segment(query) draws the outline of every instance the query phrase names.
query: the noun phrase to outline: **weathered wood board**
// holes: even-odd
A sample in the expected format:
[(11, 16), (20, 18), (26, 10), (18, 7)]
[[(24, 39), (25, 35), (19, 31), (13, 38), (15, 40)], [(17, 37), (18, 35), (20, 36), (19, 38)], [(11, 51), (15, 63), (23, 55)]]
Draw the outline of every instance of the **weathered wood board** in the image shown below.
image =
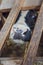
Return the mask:
[(43, 57), (36, 57), (36, 58), (34, 62), (35, 65), (43, 65)]
[(22, 61), (22, 59), (18, 60), (20, 59), (15, 59), (14, 61), (14, 58), (0, 58), (0, 65), (21, 65)]
[[(2, 12), (9, 11), (17, 1), (18, 0), (0, 0), (0, 11)], [(25, 0), (25, 1), (22, 7), (22, 10), (34, 8), (38, 6), (40, 6), (42, 0)]]
[[(9, 9), (11, 9), (15, 3), (17, 1), (15, 0), (1, 0), (0, 9), (0, 11), (5, 11), (9, 11)], [(7, 9), (8, 9), (8, 10), (7, 10)]]
[(39, 14), (36, 24), (34, 30), (30, 43), (29, 47), (28, 48), (27, 54), (25, 55), (23, 65), (34, 65), (32, 64), (34, 60), (37, 53), (38, 48), (40, 40), (42, 33), (43, 29), (42, 31), (43, 23), (43, 2), (39, 13)]
[(39, 8), (41, 4), (42, 0), (25, 0), (25, 1), (22, 7), (22, 10), (33, 9), (34, 8), (39, 9)]
[[(8, 35), (11, 28), (13, 24), (14, 22), (15, 24), (15, 22), (20, 10), (21, 10), (21, 7), (24, 1), (25, 0), (20, 1), (22, 0), (17, 1), (17, 2), (12, 9), (4, 25), (1, 31), (0, 32), (0, 53), (1, 55), (1, 50), (3, 46), (7, 36)], [(21, 2), (21, 3), (20, 4), (20, 2)]]
[(35, 62), (39, 61), (43, 61), (43, 57), (36, 57), (35, 60)]
[(39, 6), (40, 5), (42, 0), (25, 0), (24, 5), (23, 3), (23, 7), (34, 6)]

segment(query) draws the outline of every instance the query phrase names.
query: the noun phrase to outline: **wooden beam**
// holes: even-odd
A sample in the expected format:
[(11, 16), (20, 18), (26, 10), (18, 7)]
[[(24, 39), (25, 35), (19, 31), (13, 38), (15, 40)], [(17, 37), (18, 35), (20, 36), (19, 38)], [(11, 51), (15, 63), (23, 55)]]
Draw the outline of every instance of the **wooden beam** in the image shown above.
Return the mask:
[(39, 10), (40, 8), (40, 6), (25, 6), (24, 8), (23, 6), (21, 10), (27, 10), (34, 9)]
[(15, 60), (15, 61), (19, 60), (20, 61), (21, 60), (22, 62), (23, 58), (19, 58), (13, 57), (1, 57), (0, 60), (3, 60), (1, 61), (6, 60)]
[(24, 0), (18, 0), (17, 2), (12, 9), (4, 25), (1, 31), (0, 32), (0, 54), (1, 56), (1, 51), (5, 41), (9, 33), (12, 26), (15, 22), (19, 13), (21, 9), (22, 3), (23, 5)]
[(2, 12), (9, 11), (13, 6), (14, 3), (15, 5), (16, 1), (17, 0), (0, 0), (0, 11)]
[(0, 9), (0, 11), (1, 13), (6, 12), (8, 12), (12, 9), (10, 8), (6, 9)]
[[(40, 8), (40, 6), (27, 6), (23, 7), (22, 5), (21, 10), (23, 11), (33, 9), (39, 10)], [(10, 8), (6, 8), (8, 9), (4, 8), (6, 9), (0, 9), (0, 12), (8, 12), (12, 9)]]
[(34, 64), (38, 65), (40, 65), (38, 64), (43, 65), (43, 57), (36, 57), (34, 63)]
[(39, 14), (36, 24), (34, 30), (30, 43), (29, 47), (28, 48), (27, 54), (25, 54), (23, 65), (33, 65), (34, 60), (37, 53), (38, 48), (41, 37), (42, 33), (43, 21), (43, 2), (39, 13)]
[(0, 58), (0, 63), (4, 64), (3, 65), (9, 64), (12, 65), (10, 64), (16, 65), (14, 64), (18, 65), (22, 65), (21, 64), (23, 60), (22, 59), (18, 59), (10, 58)]
[[(0, 12), (7, 12), (11, 10), (13, 6), (14, 3), (15, 5), (16, 1), (17, 0), (0, 0)], [(41, 0), (36, 1), (32, 0), (33, 1), (29, 0), (25, 0), (24, 5), (22, 5), (22, 10), (32, 9), (37, 8), (35, 9), (39, 9), (40, 3), (41, 5)], [(28, 4), (28, 2), (29, 2), (29, 3)], [(36, 3), (35, 4), (35, 2), (36, 2)], [(37, 2), (38, 2), (38, 3), (37, 4)]]
[(42, 61), (43, 61), (43, 57), (36, 57), (35, 60), (35, 62)]
[(4, 21), (4, 24), (6, 22), (6, 18), (2, 15), (2, 17)]

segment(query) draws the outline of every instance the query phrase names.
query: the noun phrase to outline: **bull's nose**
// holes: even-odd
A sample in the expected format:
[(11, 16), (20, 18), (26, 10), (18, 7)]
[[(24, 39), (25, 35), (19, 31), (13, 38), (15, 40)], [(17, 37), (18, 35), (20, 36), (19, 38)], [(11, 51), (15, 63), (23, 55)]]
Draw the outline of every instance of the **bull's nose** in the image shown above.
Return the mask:
[(12, 38), (17, 39), (21, 39), (21, 33), (15, 33), (14, 37)]

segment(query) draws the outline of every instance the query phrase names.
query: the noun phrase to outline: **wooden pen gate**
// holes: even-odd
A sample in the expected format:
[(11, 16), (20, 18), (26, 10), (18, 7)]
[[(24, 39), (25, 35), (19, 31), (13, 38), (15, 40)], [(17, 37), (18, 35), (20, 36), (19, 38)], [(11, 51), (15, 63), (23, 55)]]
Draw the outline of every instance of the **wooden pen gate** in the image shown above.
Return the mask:
[[(26, 9), (21, 8), (24, 1), (25, 0), (20, 1), (22, 0), (19, 0), (14, 6), (11, 11), (9, 10), (4, 10), (6, 11), (8, 15), (7, 16), (9, 17), (2, 16), (5, 14), (3, 12), (5, 11), (0, 12), (0, 17), (2, 21), (3, 25), (2, 26), (4, 27), (1, 28), (0, 35), (0, 61), (10, 61), (10, 60), (15, 62), (16, 64), (23, 65), (33, 65), (38, 63), (40, 63), (38, 64), (43, 63), (38, 61), (43, 61), (43, 52), (42, 54), (43, 48), (43, 43), (42, 45), (43, 41), (43, 2), (41, 6), (37, 7), (36, 8), (36, 10), (41, 10), (37, 12), (39, 13), (37, 14), (39, 14), (34, 28), (33, 33), (31, 38), (30, 43), (28, 47), (28, 48), (25, 49), (25, 54), (23, 58), (7, 57), (8, 58), (1, 57), (2, 52), (6, 49), (3, 48), (6, 46), (5, 42), (8, 37), (10, 30), (12, 26), (15, 22), (17, 18), (20, 11), (20, 10), (24, 9), (22, 10), (28, 10), (25, 8)], [(33, 8), (29, 8), (30, 10), (36, 7), (34, 7)], [(21, 3), (20, 4), (20, 2), (21, 2)], [(10, 12), (10, 13), (9, 14), (9, 12)]]

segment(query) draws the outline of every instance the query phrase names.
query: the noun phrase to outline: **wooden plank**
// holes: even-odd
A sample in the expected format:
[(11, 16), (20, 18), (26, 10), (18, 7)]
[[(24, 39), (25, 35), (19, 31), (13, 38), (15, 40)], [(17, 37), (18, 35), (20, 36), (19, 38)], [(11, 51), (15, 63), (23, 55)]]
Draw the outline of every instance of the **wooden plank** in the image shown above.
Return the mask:
[[(10, 30), (13, 24), (14, 23), (15, 23), (17, 17), (21, 9), (22, 3), (23, 5), (24, 0), (20, 1), (22, 0), (18, 0), (17, 2), (12, 9), (6, 21), (6, 22), (3, 27), (1, 31), (0, 32), (0, 53), (1, 55), (1, 50), (3, 46), (7, 36), (8, 36)], [(21, 2), (21, 3), (20, 4), (20, 2)]]
[(43, 57), (36, 57), (35, 60), (35, 62), (42, 61), (43, 61)]
[[(29, 6), (25, 7), (27, 6), (23, 7), (22, 5), (21, 9), (22, 11), (27, 10), (34, 9), (39, 10), (40, 8), (40, 6)], [(0, 9), (0, 12), (8, 12), (12, 9), (11, 8), (7, 8), (7, 10), (5, 7), (4, 9)]]
[(34, 30), (30, 43), (29, 47), (28, 48), (27, 54), (25, 54), (23, 65), (33, 65), (33, 62), (37, 53), (38, 48), (40, 40), (42, 33), (43, 21), (43, 4), (42, 4), (39, 14), (36, 24)]
[(26, 7), (27, 6), (21, 8), (23, 9), (20, 10), (25, 10), (34, 9), (39, 10), (40, 8), (40, 6), (28, 6)]
[[(19, 58), (19, 59), (18, 58), (10, 57), (10, 58), (8, 57), (7, 58), (4, 57), (4, 58), (0, 58), (0, 62), (4, 64), (8, 64), (9, 65), (10, 64), (11, 65), (11, 63), (10, 62), (12, 62), (13, 65), (15, 65), (16, 62), (16, 65), (21, 65), (23, 61), (23, 59), (22, 58)], [(8, 63), (9, 63), (9, 64)]]
[(22, 10), (33, 9), (35, 9), (33, 8), (39, 9), (39, 8), (41, 4), (42, 0), (25, 0), (25, 1), (22, 7)]
[(2, 12), (9, 11), (13, 6), (16, 2), (16, 0), (0, 0), (1, 1), (0, 8), (1, 13)]
[[(16, 63), (18, 65), (18, 64), (21, 65), (21, 64), (23, 61), (23, 59), (18, 58), (20, 59), (8, 58), (0, 58), (0, 61), (5, 63), (7, 61), (14, 61), (14, 63)], [(34, 63), (43, 62), (43, 57), (36, 57)]]
[(0, 58), (0, 64), (7, 65), (21, 65), (22, 61), (22, 59), (15, 59), (11, 58), (13, 59), (9, 58)]
[(3, 62), (8, 61), (15, 61), (13, 62), (20, 65), (22, 63), (23, 59), (18, 58), (20, 59), (10, 58), (0, 58), (0, 61), (5, 61)]
[(4, 24), (6, 20), (6, 19), (3, 15), (2, 17), (4, 20)]
[(43, 65), (43, 57), (36, 57), (34, 63), (34, 64), (38, 65), (40, 65), (38, 64)]
[(40, 6), (40, 5), (42, 1), (43, 0), (25, 0), (24, 5), (23, 3), (23, 7), (32, 6)]
[[(13, 6), (17, 1), (18, 0), (0, 0), (0, 12), (5, 12), (10, 11)], [(22, 6), (22, 10), (24, 10), (31, 9), (32, 7), (32, 9), (38, 6), (40, 6), (42, 0), (34, 0), (36, 1), (32, 0), (33, 1), (29, 0), (25, 0), (24, 4)]]
[(10, 60), (19, 61), (17, 60), (22, 61), (23, 59), (24, 58), (19, 58), (13, 57), (1, 57), (0, 60), (3, 60), (1, 61), (6, 60)]

